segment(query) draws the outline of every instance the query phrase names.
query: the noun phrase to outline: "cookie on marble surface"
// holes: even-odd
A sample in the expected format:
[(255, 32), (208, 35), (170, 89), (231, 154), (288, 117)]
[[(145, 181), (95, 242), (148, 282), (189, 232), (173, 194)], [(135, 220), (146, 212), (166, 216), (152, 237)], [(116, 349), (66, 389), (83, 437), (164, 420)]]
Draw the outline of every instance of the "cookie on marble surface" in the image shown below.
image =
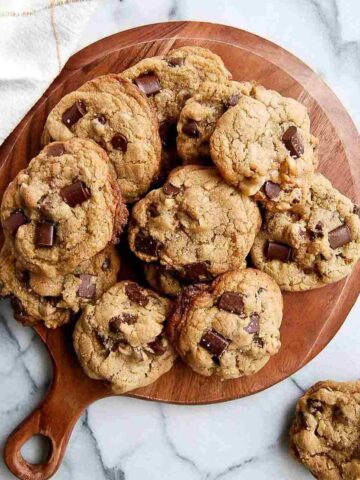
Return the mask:
[(43, 142), (47, 143), (52, 140), (64, 141), (73, 137), (88, 138), (93, 140), (105, 149), (115, 169), (122, 193), (127, 203), (132, 203), (146, 193), (159, 172), (161, 147), (158, 129), (158, 122), (144, 95), (130, 82), (118, 75), (111, 74), (96, 78), (87, 82), (77, 90), (63, 97), (50, 113), (46, 122), (43, 135)]
[(134, 206), (128, 233), (130, 249), (144, 262), (158, 262), (165, 267), (176, 271), (180, 279), (190, 283), (208, 281), (230, 269), (242, 266), (246, 256), (250, 250), (261, 223), (259, 210), (255, 202), (224, 182), (218, 174), (215, 168), (190, 165), (175, 169), (169, 176), (162, 188), (152, 191)]
[(176, 137), (177, 133), (176, 126), (181, 110), (187, 99), (193, 95), (204, 81), (221, 82), (228, 80), (231, 76), (220, 57), (209, 50), (201, 47), (187, 46), (172, 50), (165, 55), (143, 59), (139, 62), (122, 73), (124, 77), (134, 82), (142, 92), (146, 95), (158, 118), (161, 138), (163, 146), (162, 151), (162, 159), (161, 176), (163, 177), (179, 164), (176, 151)]
[(114, 393), (124, 393), (131, 390), (148, 385), (156, 380), (162, 375), (171, 369), (176, 356), (164, 333), (164, 323), (170, 307), (170, 301), (161, 297), (151, 290), (145, 289), (133, 282), (123, 281), (113, 286), (98, 300), (94, 306), (88, 306), (83, 312), (75, 327), (73, 338), (75, 350), (85, 373), (92, 378), (105, 380), (109, 382)]
[(28, 270), (50, 277), (54, 277), (72, 272), (81, 263), (89, 259), (105, 248), (109, 242), (117, 242), (123, 227), (127, 220), (127, 211), (118, 184), (115, 179), (111, 165), (104, 150), (89, 140), (74, 138), (64, 142), (54, 142), (43, 149), (38, 156), (33, 159), (25, 170), (21, 171), (9, 185), (4, 194), (1, 209), (1, 219), (5, 236), (14, 254)]
[(220, 276), (209, 286), (203, 285), (187, 287), (178, 298), (169, 320), (167, 330), (171, 341), (182, 358), (195, 372), (205, 376), (215, 375), (223, 380), (254, 374), (261, 369), (280, 348), (280, 328), (283, 312), (283, 303), (280, 289), (269, 276), (255, 269), (232, 270)]
[(69, 321), (72, 315), (89, 303), (93, 302), (115, 283), (120, 266), (120, 260), (115, 247), (109, 246), (91, 259), (79, 265), (73, 273), (51, 279), (37, 274), (33, 274), (27, 270), (14, 258), (9, 247), (5, 244), (0, 255), (0, 296), (6, 297), (10, 296), (15, 318), (25, 325), (33, 325), (42, 322), (49, 328), (55, 328)]
[(241, 95), (250, 95), (254, 84), (250, 82), (225, 81), (223, 82), (204, 82), (196, 93), (188, 100), (181, 111), (178, 123), (177, 149), (179, 154), (182, 159), (184, 164), (200, 164), (210, 157), (209, 139), (214, 131), (218, 119), (230, 108), (236, 105)]
[[(225, 112), (219, 120), (210, 141), (211, 158), (226, 181), (239, 189), (246, 195), (257, 195), (256, 199), (263, 201), (268, 209), (284, 210), (297, 209), (305, 202), (308, 184), (317, 165), (316, 147), (317, 142), (310, 132), (310, 121), (306, 108), (294, 99), (283, 97), (278, 93), (260, 86), (253, 86), (251, 97), (244, 95), (239, 98), (237, 105)], [(260, 191), (266, 181), (276, 184), (271, 190)]]
[(322, 174), (315, 174), (311, 184), (307, 202), (301, 215), (289, 212), (266, 213), (262, 228), (255, 240), (251, 253), (253, 261), (256, 267), (272, 276), (283, 290), (294, 291), (306, 290), (320, 287), (337, 281), (349, 274), (360, 256), (360, 220), (358, 207), (333, 187), (330, 182)]
[(315, 478), (322, 480), (354, 480), (360, 478), (360, 458), (359, 453), (360, 431), (360, 381), (346, 382), (323, 381), (316, 384), (312, 387), (302, 396), (297, 405), (295, 415), (290, 432), (290, 449), (293, 455), (308, 468)]

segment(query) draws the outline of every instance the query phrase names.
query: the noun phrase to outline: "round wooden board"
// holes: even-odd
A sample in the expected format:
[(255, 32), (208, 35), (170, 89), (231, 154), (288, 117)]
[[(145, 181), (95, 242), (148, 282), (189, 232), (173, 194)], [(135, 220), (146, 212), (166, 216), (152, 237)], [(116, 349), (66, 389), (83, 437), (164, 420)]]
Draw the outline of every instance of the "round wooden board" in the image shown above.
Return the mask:
[[(328, 177), (339, 190), (359, 203), (360, 169), (360, 142), (356, 129), (341, 103), (321, 79), (300, 60), (276, 45), (255, 35), (227, 26), (196, 22), (173, 22), (146, 26), (119, 33), (89, 46), (73, 56), (53, 83), (0, 148), (0, 199), (9, 182), (40, 150), (40, 139), (45, 119), (60, 98), (93, 77), (112, 72), (120, 72), (143, 58), (160, 54), (184, 45), (197, 45), (208, 48), (221, 56), (236, 80), (254, 80), (285, 95), (297, 99), (308, 108), (312, 123), (312, 131), (320, 140), (319, 158), (320, 164), (319, 170)], [(171, 371), (149, 387), (132, 392), (131, 396), (146, 399), (183, 404), (202, 404), (230, 400), (258, 392), (288, 377), (315, 357), (333, 337), (344, 321), (359, 292), (359, 265), (350, 277), (334, 285), (304, 293), (284, 294), (284, 320), (281, 328), (282, 348), (257, 375), (225, 382), (197, 375), (179, 361)], [(5, 460), (10, 469), (22, 479), (47, 479), (58, 467), (64, 453), (68, 438), (78, 416), (89, 403), (112, 394), (102, 383), (88, 379), (82, 372), (73, 354), (67, 327), (57, 331), (47, 331), (42, 326), (36, 329), (48, 347), (54, 362), (54, 382), (44, 403), (11, 435), (5, 450)], [(50, 461), (43, 468), (31, 466), (22, 459), (18, 448), (32, 435), (39, 432), (48, 435), (54, 446)]]

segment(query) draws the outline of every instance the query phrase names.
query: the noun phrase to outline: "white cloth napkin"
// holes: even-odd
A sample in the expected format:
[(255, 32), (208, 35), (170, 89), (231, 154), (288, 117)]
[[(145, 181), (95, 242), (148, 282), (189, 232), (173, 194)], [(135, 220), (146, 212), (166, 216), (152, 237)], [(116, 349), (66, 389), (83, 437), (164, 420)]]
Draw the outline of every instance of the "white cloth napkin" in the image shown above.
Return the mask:
[(3, 142), (58, 74), (69, 57), (74, 52), (79, 37), (101, 0), (0, 0), (0, 144)]

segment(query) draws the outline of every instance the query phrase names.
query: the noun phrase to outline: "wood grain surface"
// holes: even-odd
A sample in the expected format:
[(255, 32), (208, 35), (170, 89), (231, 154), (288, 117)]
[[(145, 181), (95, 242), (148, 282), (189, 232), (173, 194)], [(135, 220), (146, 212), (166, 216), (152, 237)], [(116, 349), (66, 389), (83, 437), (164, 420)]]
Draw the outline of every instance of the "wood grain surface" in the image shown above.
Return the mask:
[[(0, 148), (0, 199), (9, 181), (40, 151), (40, 138), (47, 115), (62, 96), (77, 88), (86, 81), (102, 74), (121, 71), (145, 57), (157, 55), (183, 45), (197, 45), (209, 48), (221, 56), (236, 80), (254, 80), (298, 100), (308, 108), (312, 123), (312, 131), (320, 140), (319, 156), (320, 162), (319, 170), (328, 177), (339, 190), (359, 203), (360, 179), (360, 143), (357, 131), (343, 106), (323, 81), (309, 68), (293, 55), (270, 42), (254, 35), (231, 27), (199, 22), (173, 22), (140, 27), (108, 37), (84, 49), (73, 56), (53, 83)], [(133, 397), (183, 404), (201, 404), (231, 400), (263, 390), (291, 375), (317, 355), (333, 337), (344, 321), (359, 292), (359, 264), (351, 276), (331, 286), (303, 293), (284, 293), (285, 312), (281, 329), (282, 347), (278, 355), (272, 358), (263, 370), (252, 376), (225, 382), (197, 375), (179, 361), (172, 370), (150, 386), (130, 393)], [(45, 400), (10, 437), (5, 449), (5, 461), (11, 471), (21, 479), (40, 480), (50, 478), (60, 464), (73, 426), (84, 408), (95, 400), (111, 395), (109, 389), (100, 382), (88, 379), (78, 365), (72, 349), (69, 326), (52, 332), (40, 326), (35, 328), (48, 348), (54, 362), (54, 381)], [(27, 439), (39, 432), (49, 437), (52, 444), (52, 452), (46, 464), (31, 465), (22, 458), (20, 448)]]

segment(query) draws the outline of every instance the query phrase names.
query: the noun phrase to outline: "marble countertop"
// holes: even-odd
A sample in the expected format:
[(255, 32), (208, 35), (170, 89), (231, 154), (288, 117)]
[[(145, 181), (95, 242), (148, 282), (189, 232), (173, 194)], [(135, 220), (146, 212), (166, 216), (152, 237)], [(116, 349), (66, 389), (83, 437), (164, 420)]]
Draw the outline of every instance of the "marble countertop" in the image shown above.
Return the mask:
[[(354, 357), (358, 358), (360, 339), (360, 305), (359, 298), (342, 328), (322, 353), (308, 365), (290, 378), (263, 392), (247, 398), (222, 404), (191, 407), (147, 402), (128, 398), (112, 397), (92, 405), (80, 419), (72, 435), (63, 464), (54, 478), (58, 480), (216, 480), (258, 480), (283, 479), (300, 480), (312, 478), (303, 468), (290, 458), (287, 452), (287, 431), (295, 403), (304, 390), (317, 381), (330, 378), (336, 380), (350, 380), (358, 378)], [(292, 52), (308, 64), (328, 83), (344, 104), (359, 128), (360, 120), (360, 2), (353, 0), (255, 0), (248, 2), (237, 0), (103, 0), (80, 38), (79, 48), (118, 31), (144, 24), (170, 20), (200, 20), (229, 24), (255, 33), (271, 40)], [(8, 302), (2, 302), (0, 309), (0, 444), (2, 448), (7, 436), (41, 400), (51, 380), (51, 366), (45, 347), (31, 329), (21, 327), (13, 320)], [(36, 460), (39, 448), (34, 442), (26, 447), (27, 458)], [(5, 480), (13, 478), (0, 459), (0, 479)]]

